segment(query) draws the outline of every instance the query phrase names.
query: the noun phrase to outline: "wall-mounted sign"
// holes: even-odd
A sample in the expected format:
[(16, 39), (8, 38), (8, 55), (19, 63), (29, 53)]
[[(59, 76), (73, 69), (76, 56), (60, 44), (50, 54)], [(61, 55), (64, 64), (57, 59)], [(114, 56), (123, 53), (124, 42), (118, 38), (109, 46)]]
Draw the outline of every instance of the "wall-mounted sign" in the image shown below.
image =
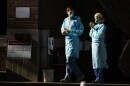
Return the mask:
[(16, 7), (16, 18), (30, 18), (30, 8), (28, 7)]
[(32, 45), (31, 41), (22, 41), (14, 40), (10, 40), (9, 39), (8, 44), (7, 57), (10, 58), (20, 59), (21, 58), (30, 59), (31, 57), (31, 53)]

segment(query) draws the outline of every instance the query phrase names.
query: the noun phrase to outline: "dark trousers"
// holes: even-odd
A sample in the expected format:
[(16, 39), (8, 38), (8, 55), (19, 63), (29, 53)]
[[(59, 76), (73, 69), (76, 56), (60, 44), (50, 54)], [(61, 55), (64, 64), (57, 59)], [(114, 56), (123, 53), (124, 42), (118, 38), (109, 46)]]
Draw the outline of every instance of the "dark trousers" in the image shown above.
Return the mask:
[(82, 75), (83, 75), (80, 70), (76, 62), (76, 59), (78, 58), (73, 57), (69, 57), (66, 62), (66, 74), (64, 78), (65, 79), (70, 80), (72, 75), (72, 71), (76, 76), (77, 78), (81, 76)]
[(95, 82), (99, 83), (103, 83), (104, 82), (103, 69), (94, 69), (94, 73), (96, 77)]

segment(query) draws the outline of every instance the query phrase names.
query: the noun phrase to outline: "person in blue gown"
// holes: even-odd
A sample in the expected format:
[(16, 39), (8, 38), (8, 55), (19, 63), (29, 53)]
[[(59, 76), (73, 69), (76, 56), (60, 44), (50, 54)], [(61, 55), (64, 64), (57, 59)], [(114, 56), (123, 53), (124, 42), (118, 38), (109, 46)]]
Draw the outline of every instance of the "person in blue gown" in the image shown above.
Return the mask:
[(99, 83), (103, 83), (104, 81), (103, 70), (104, 68), (108, 68), (107, 60), (106, 45), (104, 41), (105, 39), (106, 25), (104, 23), (104, 19), (102, 14), (101, 13), (97, 13), (95, 15), (94, 14), (95, 24), (92, 22), (89, 23), (89, 25), (91, 28), (89, 34), (90, 38), (91, 36), (92, 44), (91, 42), (92, 50), (92, 64), (95, 76), (96, 76), (96, 79), (92, 82)]
[(64, 34), (65, 38), (65, 46), (66, 62), (66, 73), (64, 78), (59, 81), (64, 82), (70, 82), (71, 80), (72, 72), (76, 75), (77, 79), (76, 81), (79, 82), (84, 78), (84, 74), (81, 73), (81, 71), (78, 66), (76, 62), (76, 59), (79, 58), (79, 45), (80, 41), (78, 36), (79, 36), (83, 33), (84, 29), (83, 25), (80, 19), (80, 17), (74, 15), (74, 8), (72, 6), (68, 6), (66, 10), (66, 12), (68, 16), (69, 17), (65, 18), (61, 27), (61, 32), (63, 36)]

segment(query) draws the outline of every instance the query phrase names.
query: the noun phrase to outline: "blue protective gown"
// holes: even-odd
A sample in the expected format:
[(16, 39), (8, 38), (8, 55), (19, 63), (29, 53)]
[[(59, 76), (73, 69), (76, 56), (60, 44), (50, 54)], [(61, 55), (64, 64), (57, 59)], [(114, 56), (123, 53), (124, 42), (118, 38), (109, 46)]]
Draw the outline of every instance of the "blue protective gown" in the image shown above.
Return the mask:
[(66, 58), (72, 57), (77, 58), (79, 57), (79, 40), (78, 36), (80, 36), (83, 32), (84, 28), (81, 22), (80, 17), (76, 16), (75, 16), (71, 19), (68, 17), (64, 19), (61, 29), (61, 34), (65, 28), (71, 31), (69, 32), (71, 33), (66, 34), (62, 34), (65, 35), (65, 48)]
[(89, 33), (90, 38), (91, 36), (92, 42), (92, 63), (93, 69), (97, 69), (108, 68), (107, 59), (106, 46), (104, 42), (106, 28), (105, 24), (101, 23), (103, 24), (97, 24), (94, 26), (95, 27), (91, 29)]
[[(79, 40), (78, 36), (80, 36), (83, 32), (84, 28), (79, 17), (75, 16), (74, 17), (70, 19), (69, 17), (65, 18), (62, 25), (61, 29), (61, 33), (64, 35), (65, 35), (65, 45), (66, 61), (66, 73), (64, 79), (65, 80), (69, 80), (71, 79), (72, 71), (73, 71), (77, 78), (77, 81), (79, 77), (83, 76), (83, 75), (80, 70), (76, 62), (76, 60), (79, 56)], [(67, 29), (71, 31), (69, 33), (63, 34), (64, 29)]]

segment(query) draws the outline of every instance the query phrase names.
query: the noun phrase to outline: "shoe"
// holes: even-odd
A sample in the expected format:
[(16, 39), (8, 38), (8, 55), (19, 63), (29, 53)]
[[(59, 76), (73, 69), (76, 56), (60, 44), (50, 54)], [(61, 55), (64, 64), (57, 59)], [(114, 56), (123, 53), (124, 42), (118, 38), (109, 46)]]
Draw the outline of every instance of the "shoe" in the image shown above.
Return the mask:
[(67, 83), (71, 82), (69, 81), (71, 80), (61, 79), (60, 82)]
[(84, 79), (85, 75), (81, 75), (76, 81), (76, 82), (80, 82)]
[(96, 81), (92, 81), (92, 83), (98, 83)]
[(92, 81), (92, 83), (104, 83), (102, 82), (96, 81)]

